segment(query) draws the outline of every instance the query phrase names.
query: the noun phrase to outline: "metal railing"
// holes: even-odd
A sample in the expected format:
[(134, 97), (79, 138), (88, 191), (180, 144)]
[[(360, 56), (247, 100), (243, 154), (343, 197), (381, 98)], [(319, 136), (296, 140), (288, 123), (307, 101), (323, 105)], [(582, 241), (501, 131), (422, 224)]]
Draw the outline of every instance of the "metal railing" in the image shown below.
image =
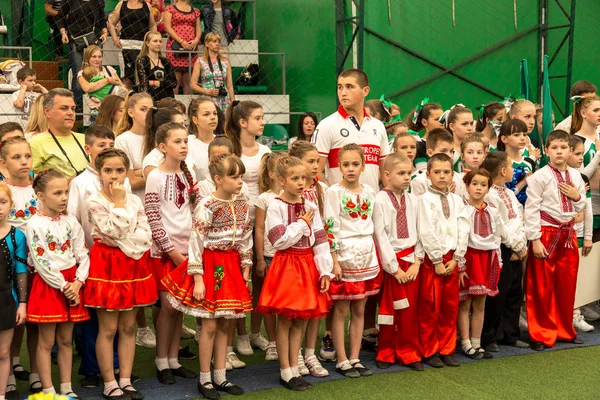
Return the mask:
[[(28, 52), (29, 56), (28, 58), (29, 62), (29, 67), (32, 68), (32, 62), (33, 64), (32, 55), (32, 47), (20, 46), (0, 46), (0, 57), (5, 58), (11, 58), (2, 56), (2, 50), (12, 51), (16, 51), (25, 50)], [(17, 58), (21, 60), (20, 54)]]

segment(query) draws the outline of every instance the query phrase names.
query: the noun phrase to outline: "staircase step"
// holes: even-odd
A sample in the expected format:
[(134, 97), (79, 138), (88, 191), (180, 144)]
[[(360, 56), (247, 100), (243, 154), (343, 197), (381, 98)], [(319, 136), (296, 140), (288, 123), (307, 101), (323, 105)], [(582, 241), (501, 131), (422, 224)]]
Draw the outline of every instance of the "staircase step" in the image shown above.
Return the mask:
[(37, 82), (43, 86), (48, 90), (50, 90), (56, 88), (64, 88), (64, 81), (60, 80), (43, 80), (37, 79)]
[(38, 81), (46, 81), (55, 80), (58, 78), (58, 74), (59, 70), (58, 63), (54, 61), (33, 61), (32, 66), (33, 70), (36, 72), (36, 76)]

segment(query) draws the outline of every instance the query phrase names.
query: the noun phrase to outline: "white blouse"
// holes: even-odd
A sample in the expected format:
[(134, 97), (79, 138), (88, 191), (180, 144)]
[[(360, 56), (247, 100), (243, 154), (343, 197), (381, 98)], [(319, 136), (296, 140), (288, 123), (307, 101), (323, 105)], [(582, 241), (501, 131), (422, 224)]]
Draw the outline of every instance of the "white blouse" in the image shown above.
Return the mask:
[(189, 148), (188, 156), (186, 161), (193, 164), (195, 173), (199, 182), (211, 176), (210, 175), (208, 170), (209, 164), (209, 151), (208, 153), (209, 143), (206, 143), (199, 139), (194, 135), (190, 135), (188, 141), (188, 150)]
[(183, 173), (167, 173), (156, 169), (151, 171), (146, 181), (145, 210), (152, 233), (153, 241), (150, 254), (154, 258), (160, 258), (172, 250), (176, 250), (183, 254), (187, 254), (192, 226), (192, 212), (189, 195), (190, 186)]
[(204, 249), (217, 250), (223, 251), (232, 249), (238, 251), (240, 255), (240, 268), (252, 267), (252, 226), (249, 220), (248, 205), (244, 198), (234, 198), (228, 201), (219, 199), (213, 196), (201, 198), (194, 210), (193, 226), (189, 243), (189, 251), (188, 274), (203, 274), (203, 257)]
[(249, 191), (248, 203), (250, 208), (250, 219), (254, 225), (255, 212), (254, 211), (255, 203), (260, 193), (259, 188), (259, 182), (260, 170), (262, 163), (262, 159), (263, 155), (272, 152), (268, 147), (258, 143), (259, 148), (257, 154), (253, 156), (246, 156), (242, 154), (240, 158), (244, 165), (246, 170), (246, 172), (243, 177), (243, 181), (247, 184)]
[(39, 202), (31, 184), (26, 186), (16, 186), (9, 183), (5, 182), (11, 191), (13, 204), (8, 216), (7, 219), (10, 225), (20, 230), (24, 233), (28, 222), (31, 217), (36, 214), (39, 208), (41, 208), (41, 202)]
[[(130, 131), (125, 131), (116, 137), (114, 145), (115, 148), (123, 150), (127, 155), (131, 163), (130, 168), (132, 170), (142, 169), (144, 154), (144, 142), (145, 136), (136, 134)], [(137, 189), (132, 193), (144, 200), (144, 189)]]
[[(469, 232), (461, 229), (469, 226), (468, 220), (458, 222), (460, 218), (464, 219), (460, 212), (464, 206), (463, 200), (458, 196), (452, 193), (444, 194), (434, 189), (430, 188), (428, 192), (424, 193), (419, 199), (418, 208), (418, 225), (419, 237), (425, 253), (430, 259), (433, 264), (441, 263), (444, 255), (454, 249), (454, 259), (460, 262), (464, 262), (464, 257), (468, 242)], [(441, 199), (444, 195), (448, 201), (447, 217), (445, 216), (443, 204)]]
[(92, 227), (91, 236), (94, 238), (101, 238), (101, 234), (108, 236), (116, 242), (125, 255), (133, 259), (138, 260), (149, 250), (152, 244), (152, 233), (141, 201), (137, 196), (130, 194), (127, 195), (126, 203), (124, 208), (118, 208), (103, 195), (99, 191), (89, 197), (88, 215)]
[[(143, 159), (142, 164), (142, 173), (145, 177), (144, 170), (149, 166), (157, 168), (164, 161), (165, 157), (163, 153), (159, 149), (155, 148), (149, 152)], [(194, 163), (189, 152), (185, 160), (189, 170), (194, 170), (195, 172)]]
[(83, 232), (81, 226), (73, 216), (65, 215), (60, 215), (56, 217), (49, 217), (39, 213), (31, 217), (26, 229), (27, 241), (35, 270), (50, 287), (61, 290), (66, 286), (67, 282), (60, 271), (67, 270), (77, 265), (76, 279), (84, 283), (88, 276), (90, 264), (88, 250), (85, 245)]
[[(405, 191), (400, 196), (388, 190), (384, 189), (376, 195), (373, 219), (375, 230), (375, 237), (380, 253), (380, 258), (383, 264), (382, 266), (385, 271), (393, 275), (398, 271), (398, 262), (396, 257), (396, 253), (409, 248), (414, 247), (414, 252), (402, 258), (402, 260), (411, 263), (415, 263), (415, 256), (422, 259), (424, 256), (423, 248), (418, 238), (417, 225), (418, 205), (418, 201), (417, 197)], [(404, 216), (406, 221), (405, 230), (402, 229), (402, 216)], [(404, 203), (404, 209), (402, 212), (402, 203)]]
[(318, 180), (316, 180), (313, 184), (303, 191), (302, 198), (313, 203), (317, 205), (317, 209), (320, 207), (320, 202), (317, 190), (317, 184), (320, 188), (323, 199), (321, 200), (324, 201), (325, 193), (329, 187), (328, 185)]
[[(464, 232), (468, 230), (468, 247), (479, 250), (499, 250), (502, 242), (506, 245), (510, 244), (509, 232), (505, 227), (500, 216), (499, 212), (493, 204), (488, 204), (484, 202), (479, 209), (470, 204), (466, 204), (462, 209), (459, 216), (459, 224), (469, 224), (458, 228), (460, 232)], [(464, 238), (459, 238), (460, 243)]]
[(362, 189), (360, 193), (354, 193), (346, 189), (339, 184), (334, 184), (326, 191), (324, 213), (327, 234), (331, 252), (337, 252), (338, 262), (342, 270), (342, 280), (348, 282), (356, 282), (368, 280), (376, 277), (379, 272), (379, 268), (373, 236), (374, 228), (372, 216), (375, 200), (375, 191), (369, 186), (362, 183)]
[[(544, 212), (548, 214), (557, 221), (561, 223), (566, 223), (573, 219), (577, 213), (584, 209), (587, 203), (586, 198), (585, 184), (579, 172), (571, 167), (567, 168), (571, 181), (578, 190), (580, 195), (578, 201), (573, 201), (568, 199), (564, 202), (558, 187), (559, 180), (553, 169), (548, 164), (546, 166), (538, 170), (527, 179), (527, 198), (524, 215), (525, 227), (525, 233), (528, 240), (538, 240), (541, 236), (541, 226), (556, 226), (542, 219), (540, 213)], [(557, 171), (564, 181), (566, 176), (566, 171)]]
[(493, 185), (484, 199), (489, 203), (494, 205), (499, 214), (505, 228), (510, 234), (509, 244), (507, 244), (515, 253), (520, 253), (527, 248), (527, 241), (525, 237), (523, 221), (523, 208), (516, 197), (513, 191), (504, 186)]
[[(206, 179), (199, 181), (196, 186), (199, 194), (203, 197), (211, 196), (216, 190), (216, 185), (209, 174)], [(243, 181), (241, 191), (239, 196), (244, 195), (247, 200), (249, 197), (249, 192), (248, 185)]]
[[(316, 266), (321, 276), (335, 277), (332, 273), (333, 267), (333, 260), (330, 252), (326, 233), (323, 227), (323, 223), (315, 204), (304, 200), (300, 203), (293, 204), (285, 201), (277, 197), (268, 207), (265, 228), (269, 243), (277, 250), (283, 250), (291, 248), (303, 249), (312, 248)], [(311, 225), (299, 217), (304, 214), (308, 209), (312, 209), (314, 213), (314, 217)]]
[(260, 194), (256, 202), (256, 208), (258, 208), (265, 212), (265, 230), (263, 250), (264, 257), (273, 257), (276, 250), (271, 244), (267, 237), (268, 230), (266, 228), (266, 214), (269, 206), (273, 204), (275, 199), (277, 198), (277, 195), (270, 190)]
[[(67, 208), (67, 214), (74, 216), (81, 225), (85, 235), (85, 243), (90, 249), (94, 242), (91, 234), (92, 228), (88, 214), (88, 200), (92, 194), (98, 193), (102, 188), (98, 174), (95, 169), (88, 165), (84, 171), (70, 182), (69, 189), (69, 196)], [(127, 177), (124, 182), (123, 186), (128, 194), (132, 193), (131, 186)]]

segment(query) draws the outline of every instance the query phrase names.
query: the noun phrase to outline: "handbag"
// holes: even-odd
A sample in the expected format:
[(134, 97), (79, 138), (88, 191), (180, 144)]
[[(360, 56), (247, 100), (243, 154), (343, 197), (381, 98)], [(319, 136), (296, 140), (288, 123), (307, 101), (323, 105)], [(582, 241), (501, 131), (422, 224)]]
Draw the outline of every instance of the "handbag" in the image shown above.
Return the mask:
[(255, 63), (251, 63), (246, 66), (242, 71), (239, 76), (236, 80), (235, 85), (238, 86), (258, 86), (259, 82), (259, 66)]
[(72, 36), (72, 40), (75, 46), (77, 52), (81, 52), (87, 47), (91, 45), (97, 45), (101, 42), (94, 32), (89, 33), (85, 34), (75, 37)]

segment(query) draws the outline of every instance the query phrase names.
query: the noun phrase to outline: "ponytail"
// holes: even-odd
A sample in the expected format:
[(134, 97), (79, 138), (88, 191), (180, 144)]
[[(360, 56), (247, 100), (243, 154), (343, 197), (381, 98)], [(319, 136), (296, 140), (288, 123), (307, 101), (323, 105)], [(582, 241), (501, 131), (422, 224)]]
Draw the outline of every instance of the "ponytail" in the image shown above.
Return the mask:
[(600, 97), (596, 96), (583, 97), (579, 96), (573, 96), (572, 100), (574, 101), (574, 109), (572, 115), (570, 134), (574, 134), (578, 132), (582, 129), (583, 123), (583, 118), (581, 114), (581, 111), (589, 108), (594, 101), (600, 101)]
[(145, 156), (151, 152), (156, 146), (156, 134), (160, 126), (172, 122), (175, 116), (182, 115), (176, 108), (154, 108), (149, 109), (146, 116), (146, 134), (144, 140), (143, 155)]
[(197, 190), (195, 187), (195, 183), (190, 171), (184, 159), (180, 163), (180, 167), (182, 171), (189, 186), (189, 193), (190, 205), (193, 210), (197, 199)]
[(240, 123), (240, 119), (248, 120), (254, 110), (262, 108), (261, 105), (253, 101), (236, 101), (231, 102), (226, 111), (225, 126), (225, 134), (231, 141), (233, 145), (234, 154), (241, 158), (242, 154), (241, 138), (240, 138), (242, 129)]

